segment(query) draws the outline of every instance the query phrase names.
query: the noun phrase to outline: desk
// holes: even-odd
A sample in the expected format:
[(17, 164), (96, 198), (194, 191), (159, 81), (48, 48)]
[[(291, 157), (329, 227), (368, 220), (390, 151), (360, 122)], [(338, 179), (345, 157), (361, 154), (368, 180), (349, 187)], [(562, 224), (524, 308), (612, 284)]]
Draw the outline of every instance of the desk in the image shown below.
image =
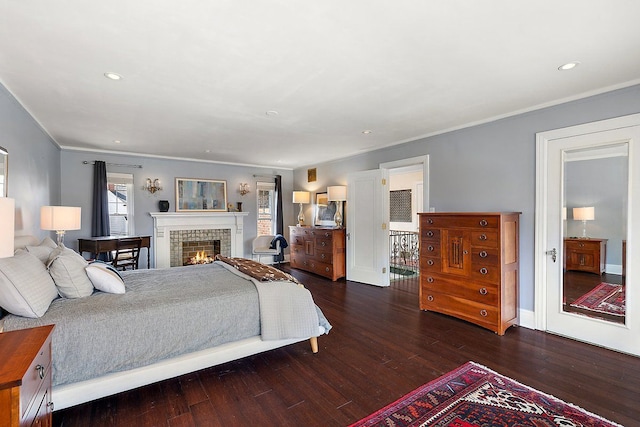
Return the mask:
[(97, 258), (97, 254), (115, 251), (117, 247), (117, 242), (120, 238), (131, 237), (142, 237), (142, 243), (140, 246), (147, 249), (147, 268), (150, 268), (150, 252), (151, 236), (105, 236), (103, 237), (93, 237), (81, 239), (78, 239), (79, 247), (79, 252), (81, 255), (85, 252), (91, 253), (93, 258)]

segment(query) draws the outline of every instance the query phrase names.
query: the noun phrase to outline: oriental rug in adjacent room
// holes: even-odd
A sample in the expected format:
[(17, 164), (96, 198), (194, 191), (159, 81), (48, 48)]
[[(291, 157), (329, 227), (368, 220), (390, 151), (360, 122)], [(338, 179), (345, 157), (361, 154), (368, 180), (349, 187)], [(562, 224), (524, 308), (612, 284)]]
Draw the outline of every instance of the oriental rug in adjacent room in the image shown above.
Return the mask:
[(424, 426), (447, 427), (511, 426), (554, 427), (585, 427), (590, 426), (607, 427), (619, 425), (510, 379), (474, 362), (468, 363), (422, 386), (375, 413), (355, 423), (351, 427), (373, 426), (380, 427), (407, 427)]
[(606, 314), (621, 316), (625, 316), (625, 290), (623, 285), (610, 284), (602, 282), (585, 294), (578, 298), (570, 305), (574, 307)]

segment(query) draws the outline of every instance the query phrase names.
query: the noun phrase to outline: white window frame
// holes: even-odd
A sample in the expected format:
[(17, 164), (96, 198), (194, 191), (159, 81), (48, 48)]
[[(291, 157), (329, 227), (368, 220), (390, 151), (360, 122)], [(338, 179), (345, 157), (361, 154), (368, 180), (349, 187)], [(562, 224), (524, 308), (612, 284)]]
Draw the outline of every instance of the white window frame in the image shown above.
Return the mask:
[(271, 210), (271, 230), (269, 234), (271, 235), (275, 234), (276, 222), (276, 204), (275, 183), (271, 182), (256, 182), (256, 198), (257, 214), (256, 216), (257, 220), (256, 225), (258, 231), (258, 235), (260, 235), (260, 224), (261, 220), (260, 205), (260, 191), (269, 191), (271, 194), (270, 198)]
[[(130, 173), (125, 173), (107, 172), (107, 184), (126, 185), (127, 196), (126, 209), (126, 213), (121, 215), (127, 217), (127, 229), (126, 231), (127, 235), (135, 235), (134, 226), (134, 176)], [(111, 236), (117, 236), (120, 234), (115, 234), (111, 231)], [(110, 219), (114, 215), (109, 214)]]

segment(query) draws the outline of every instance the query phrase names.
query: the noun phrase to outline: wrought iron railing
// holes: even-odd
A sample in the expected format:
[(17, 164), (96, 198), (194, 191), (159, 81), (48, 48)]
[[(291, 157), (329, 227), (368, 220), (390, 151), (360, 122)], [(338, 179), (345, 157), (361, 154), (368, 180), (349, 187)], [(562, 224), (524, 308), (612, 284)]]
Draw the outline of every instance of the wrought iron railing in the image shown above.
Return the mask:
[(419, 240), (417, 232), (391, 230), (389, 236), (390, 242), (390, 279), (391, 281), (415, 278), (419, 273)]

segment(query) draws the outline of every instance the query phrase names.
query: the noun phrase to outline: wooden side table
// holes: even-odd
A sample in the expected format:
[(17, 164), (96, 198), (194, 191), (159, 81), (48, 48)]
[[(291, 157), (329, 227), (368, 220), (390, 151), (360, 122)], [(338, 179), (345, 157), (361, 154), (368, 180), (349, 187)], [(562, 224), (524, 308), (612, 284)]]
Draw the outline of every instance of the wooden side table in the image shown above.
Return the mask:
[(35, 328), (0, 333), (0, 427), (46, 426), (50, 427), (52, 423), (53, 404), (51, 394), (51, 337), (54, 326), (48, 325)]
[(588, 272), (600, 275), (605, 271), (606, 261), (606, 244), (608, 239), (586, 238), (587, 239), (575, 238), (564, 238), (565, 254), (565, 270), (570, 271), (581, 271)]

